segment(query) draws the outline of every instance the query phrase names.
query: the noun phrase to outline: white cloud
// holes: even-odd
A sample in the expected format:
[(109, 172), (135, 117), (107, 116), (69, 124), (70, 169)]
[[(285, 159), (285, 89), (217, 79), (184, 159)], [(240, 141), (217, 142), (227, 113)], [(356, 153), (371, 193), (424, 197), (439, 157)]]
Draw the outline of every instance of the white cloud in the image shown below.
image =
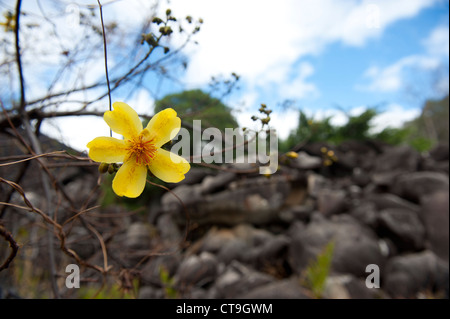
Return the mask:
[[(357, 85), (357, 88), (370, 91), (387, 92), (392, 92), (397, 91), (405, 87), (409, 83), (405, 83), (405, 75), (407, 71), (424, 72), (434, 71), (443, 66), (443, 58), (448, 59), (449, 53), (449, 26), (437, 26), (422, 42), (426, 49), (426, 53), (419, 55), (412, 55), (406, 56), (391, 64), (381, 68), (377, 66), (371, 66), (364, 72), (364, 77), (368, 79), (370, 83), (363, 85)], [(436, 86), (439, 91), (448, 83), (448, 76), (441, 80), (440, 78)]]
[(425, 47), (430, 55), (437, 56), (449, 57), (449, 25), (442, 25), (444, 26), (439, 26), (432, 31), (429, 36), (422, 42)]
[(363, 76), (369, 80), (369, 84), (363, 85), (358, 85), (357, 88), (370, 91), (387, 92), (393, 92), (404, 88), (405, 73), (409, 70), (422, 71), (429, 71), (436, 70), (441, 65), (441, 61), (439, 58), (420, 55), (413, 55), (402, 58), (387, 67), (381, 68), (374, 66), (368, 68)]
[[(251, 85), (264, 81), (286, 81), (293, 64), (305, 55), (320, 53), (328, 43), (339, 42), (353, 46), (361, 46), (369, 39), (380, 35), (387, 26), (400, 19), (412, 17), (422, 9), (432, 4), (432, 0), (377, 1), (375, 7), (379, 10), (374, 14), (370, 9), (374, 2), (362, 1), (334, 1), (330, 0), (308, 1), (284, 0), (285, 1), (253, 0), (241, 1), (237, 0), (219, 1), (197, 0), (188, 1), (176, 0), (171, 2), (175, 13), (194, 14), (203, 17), (206, 21), (198, 36), (199, 46), (190, 54), (191, 62), (187, 75), (188, 81), (200, 84), (207, 82), (212, 75), (237, 72)], [(369, 19), (378, 19), (378, 28), (371, 26)]]
[(402, 106), (398, 104), (393, 103), (393, 104), (388, 105), (385, 111), (374, 118), (372, 123), (373, 125), (373, 132), (379, 132), (388, 127), (395, 128), (400, 128), (404, 123), (412, 120), (421, 114), (421, 109), (407, 109)]
[(286, 80), (282, 82), (286, 83), (279, 89), (282, 97), (290, 99), (295, 98), (301, 99), (307, 97), (315, 97), (319, 95), (319, 91), (317, 87), (312, 83), (306, 81), (307, 78), (311, 76), (314, 72), (313, 66), (309, 63), (304, 62), (300, 65), (299, 69), (294, 78), (290, 81)]

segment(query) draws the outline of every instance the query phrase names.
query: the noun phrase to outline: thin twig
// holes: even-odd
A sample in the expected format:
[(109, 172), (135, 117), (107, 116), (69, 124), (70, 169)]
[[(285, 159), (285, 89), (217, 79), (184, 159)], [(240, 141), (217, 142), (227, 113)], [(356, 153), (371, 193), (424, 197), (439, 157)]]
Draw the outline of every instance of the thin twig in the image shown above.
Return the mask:
[[(100, 2), (100, 0), (97, 0), (99, 7), (100, 15), (102, 30), (103, 43), (104, 51), (105, 71), (106, 78), (108, 91), (109, 105), (109, 111), (113, 111), (112, 110), (111, 91), (110, 86), (108, 68), (107, 60), (108, 62), (107, 55), (107, 46), (105, 30), (103, 18), (103, 13), (102, 6)], [(110, 135), (112, 138), (112, 131), (110, 128)]]
[(14, 239), (12, 235), (4, 226), (0, 225), (0, 236), (4, 237), (7, 242), (8, 240), (11, 250), (11, 251), (7, 259), (0, 266), (0, 271), (1, 271), (9, 267), (10, 263), (12, 262), (16, 255), (19, 248), (19, 246), (15, 240)]
[(25, 94), (24, 79), (21, 60), (20, 46), (19, 41), (20, 18), (20, 12), (22, 0), (18, 0), (16, 3), (16, 9), (15, 13), (16, 17), (15, 26), (15, 48), (16, 60), (18, 69), (20, 86), (20, 110), (24, 110), (26, 105)]

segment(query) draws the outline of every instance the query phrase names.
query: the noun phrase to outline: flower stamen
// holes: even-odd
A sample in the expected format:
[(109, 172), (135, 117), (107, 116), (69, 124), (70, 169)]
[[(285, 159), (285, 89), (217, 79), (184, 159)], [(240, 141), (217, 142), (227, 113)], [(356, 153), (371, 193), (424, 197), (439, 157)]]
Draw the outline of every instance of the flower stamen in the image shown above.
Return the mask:
[(129, 147), (127, 148), (128, 154), (128, 158), (134, 157), (137, 165), (148, 165), (154, 157), (156, 153), (157, 149), (152, 140), (144, 141), (142, 135), (132, 140), (129, 140)]

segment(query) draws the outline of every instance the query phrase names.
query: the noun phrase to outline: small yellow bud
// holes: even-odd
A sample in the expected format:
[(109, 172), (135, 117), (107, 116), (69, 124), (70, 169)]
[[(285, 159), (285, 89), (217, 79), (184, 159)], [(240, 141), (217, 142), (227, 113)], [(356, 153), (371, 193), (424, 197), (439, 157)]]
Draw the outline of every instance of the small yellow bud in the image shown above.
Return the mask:
[(286, 156), (289, 158), (298, 158), (298, 153), (291, 151), (290, 151), (286, 153)]
[(333, 157), (335, 155), (334, 151), (330, 150), (327, 152), (327, 154), (329, 157)]
[(325, 159), (323, 163), (325, 167), (326, 166), (331, 166), (333, 163), (333, 161), (327, 158), (328, 159)]
[(320, 151), (323, 153), (325, 153), (329, 150), (325, 147), (321, 147)]

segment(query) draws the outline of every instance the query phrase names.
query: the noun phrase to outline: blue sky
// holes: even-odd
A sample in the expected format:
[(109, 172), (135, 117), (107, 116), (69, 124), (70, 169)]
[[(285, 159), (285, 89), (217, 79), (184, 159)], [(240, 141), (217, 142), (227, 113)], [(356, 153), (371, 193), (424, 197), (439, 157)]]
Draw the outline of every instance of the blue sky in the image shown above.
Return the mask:
[[(235, 109), (235, 114), (241, 126), (252, 127), (251, 116), (256, 114), (261, 102), (274, 109), (271, 123), (283, 139), (297, 126), (299, 108), (317, 119), (332, 115), (336, 124), (344, 124), (346, 117), (340, 108), (351, 114), (358, 114), (369, 106), (378, 106), (383, 113), (373, 122), (379, 130), (387, 126), (398, 126), (418, 115), (424, 99), (448, 93), (449, 25), (449, 2), (445, 0), (278, 0), (170, 0), (160, 0), (161, 16), (169, 6), (176, 17), (191, 15), (205, 21), (195, 39), (199, 43), (185, 48), (184, 53), (189, 63), (187, 70), (177, 74), (177, 83), (165, 81), (158, 92), (158, 85), (151, 76), (147, 80), (151, 89), (159, 97), (186, 89), (206, 88), (212, 76), (229, 76), (233, 71), (240, 75), (240, 90), (227, 98), (226, 103)], [(100, 118), (63, 118), (44, 122), (43, 131), (50, 135), (61, 138), (73, 147), (83, 150), (87, 141), (109, 130)], [(131, 0), (115, 1), (103, 0), (105, 21), (115, 21), (130, 34), (127, 39), (133, 39), (139, 34), (141, 25), (153, 5), (152, 1)], [(29, 87), (29, 98), (45, 89), (47, 85), (42, 80), (61, 58), (57, 51), (52, 61), (51, 54), (55, 46), (41, 31), (31, 45), (51, 53), (42, 60), (30, 57), (25, 72)], [(154, 96), (143, 89), (131, 95), (123, 91), (114, 91), (113, 100), (124, 100), (141, 113), (153, 114)], [(98, 61), (89, 66), (84, 78), (104, 78), (103, 53), (100, 46), (96, 52)], [(62, 37), (63, 45), (69, 46), (82, 35), (76, 33)], [(293, 107), (288, 109), (278, 107), (285, 99), (294, 101)], [(39, 12), (34, 2), (25, 2), (24, 6), (35, 13)], [(111, 51), (109, 64), (111, 70), (119, 60)], [(182, 40), (174, 34), (168, 44), (176, 46)], [(77, 29), (58, 24), (59, 28), (69, 33)], [(79, 0), (80, 5), (95, 5), (97, 1)], [(73, 6), (72, 1), (62, 1), (59, 5)], [(136, 54), (136, 59), (145, 54), (145, 47)], [(68, 84), (61, 81), (55, 88), (63, 88)], [(86, 40), (83, 44), (87, 49), (93, 44)], [(431, 81), (439, 79), (438, 88)], [(53, 2), (41, 0), (44, 6)], [(66, 78), (70, 81), (70, 73)]]
[[(251, 8), (256, 2), (247, 0), (239, 13), (224, 7), (208, 7), (203, 0), (193, 2), (206, 5), (205, 22), (211, 16), (214, 24), (205, 23), (205, 28), (211, 27), (214, 31), (199, 40), (201, 49), (191, 55), (192, 68), (188, 70), (187, 82), (199, 85), (206, 81), (206, 74), (234, 72), (242, 75), (242, 89), (228, 102), (232, 105), (244, 101), (249, 107), (238, 115), (244, 125), (250, 125), (249, 116), (263, 102), (275, 108), (274, 122), (283, 137), (297, 124), (297, 111), (277, 109), (277, 105), (287, 99), (295, 100), (295, 108), (305, 111), (312, 116), (320, 117), (334, 115), (337, 124), (342, 124), (346, 118), (338, 108), (355, 115), (368, 106), (378, 106), (383, 113), (375, 123), (381, 129), (387, 126), (398, 126), (418, 115), (424, 99), (448, 93), (448, 1), (288, 1), (280, 1), (276, 7), (269, 1), (260, 1), (258, 10), (253, 13)], [(224, 27), (223, 21), (217, 21), (216, 12), (229, 13), (235, 22)], [(375, 6), (379, 27), (368, 27), (367, 20), (373, 12)], [(437, 73), (440, 69), (440, 89), (436, 91), (431, 82)], [(236, 43), (235, 50), (221, 44), (217, 38)], [(249, 33), (242, 36), (239, 29), (248, 29)], [(238, 39), (228, 36), (234, 29)], [(252, 31), (259, 32), (253, 39), (249, 37)], [(276, 21), (278, 17), (279, 24), (272, 25), (266, 21)]]

